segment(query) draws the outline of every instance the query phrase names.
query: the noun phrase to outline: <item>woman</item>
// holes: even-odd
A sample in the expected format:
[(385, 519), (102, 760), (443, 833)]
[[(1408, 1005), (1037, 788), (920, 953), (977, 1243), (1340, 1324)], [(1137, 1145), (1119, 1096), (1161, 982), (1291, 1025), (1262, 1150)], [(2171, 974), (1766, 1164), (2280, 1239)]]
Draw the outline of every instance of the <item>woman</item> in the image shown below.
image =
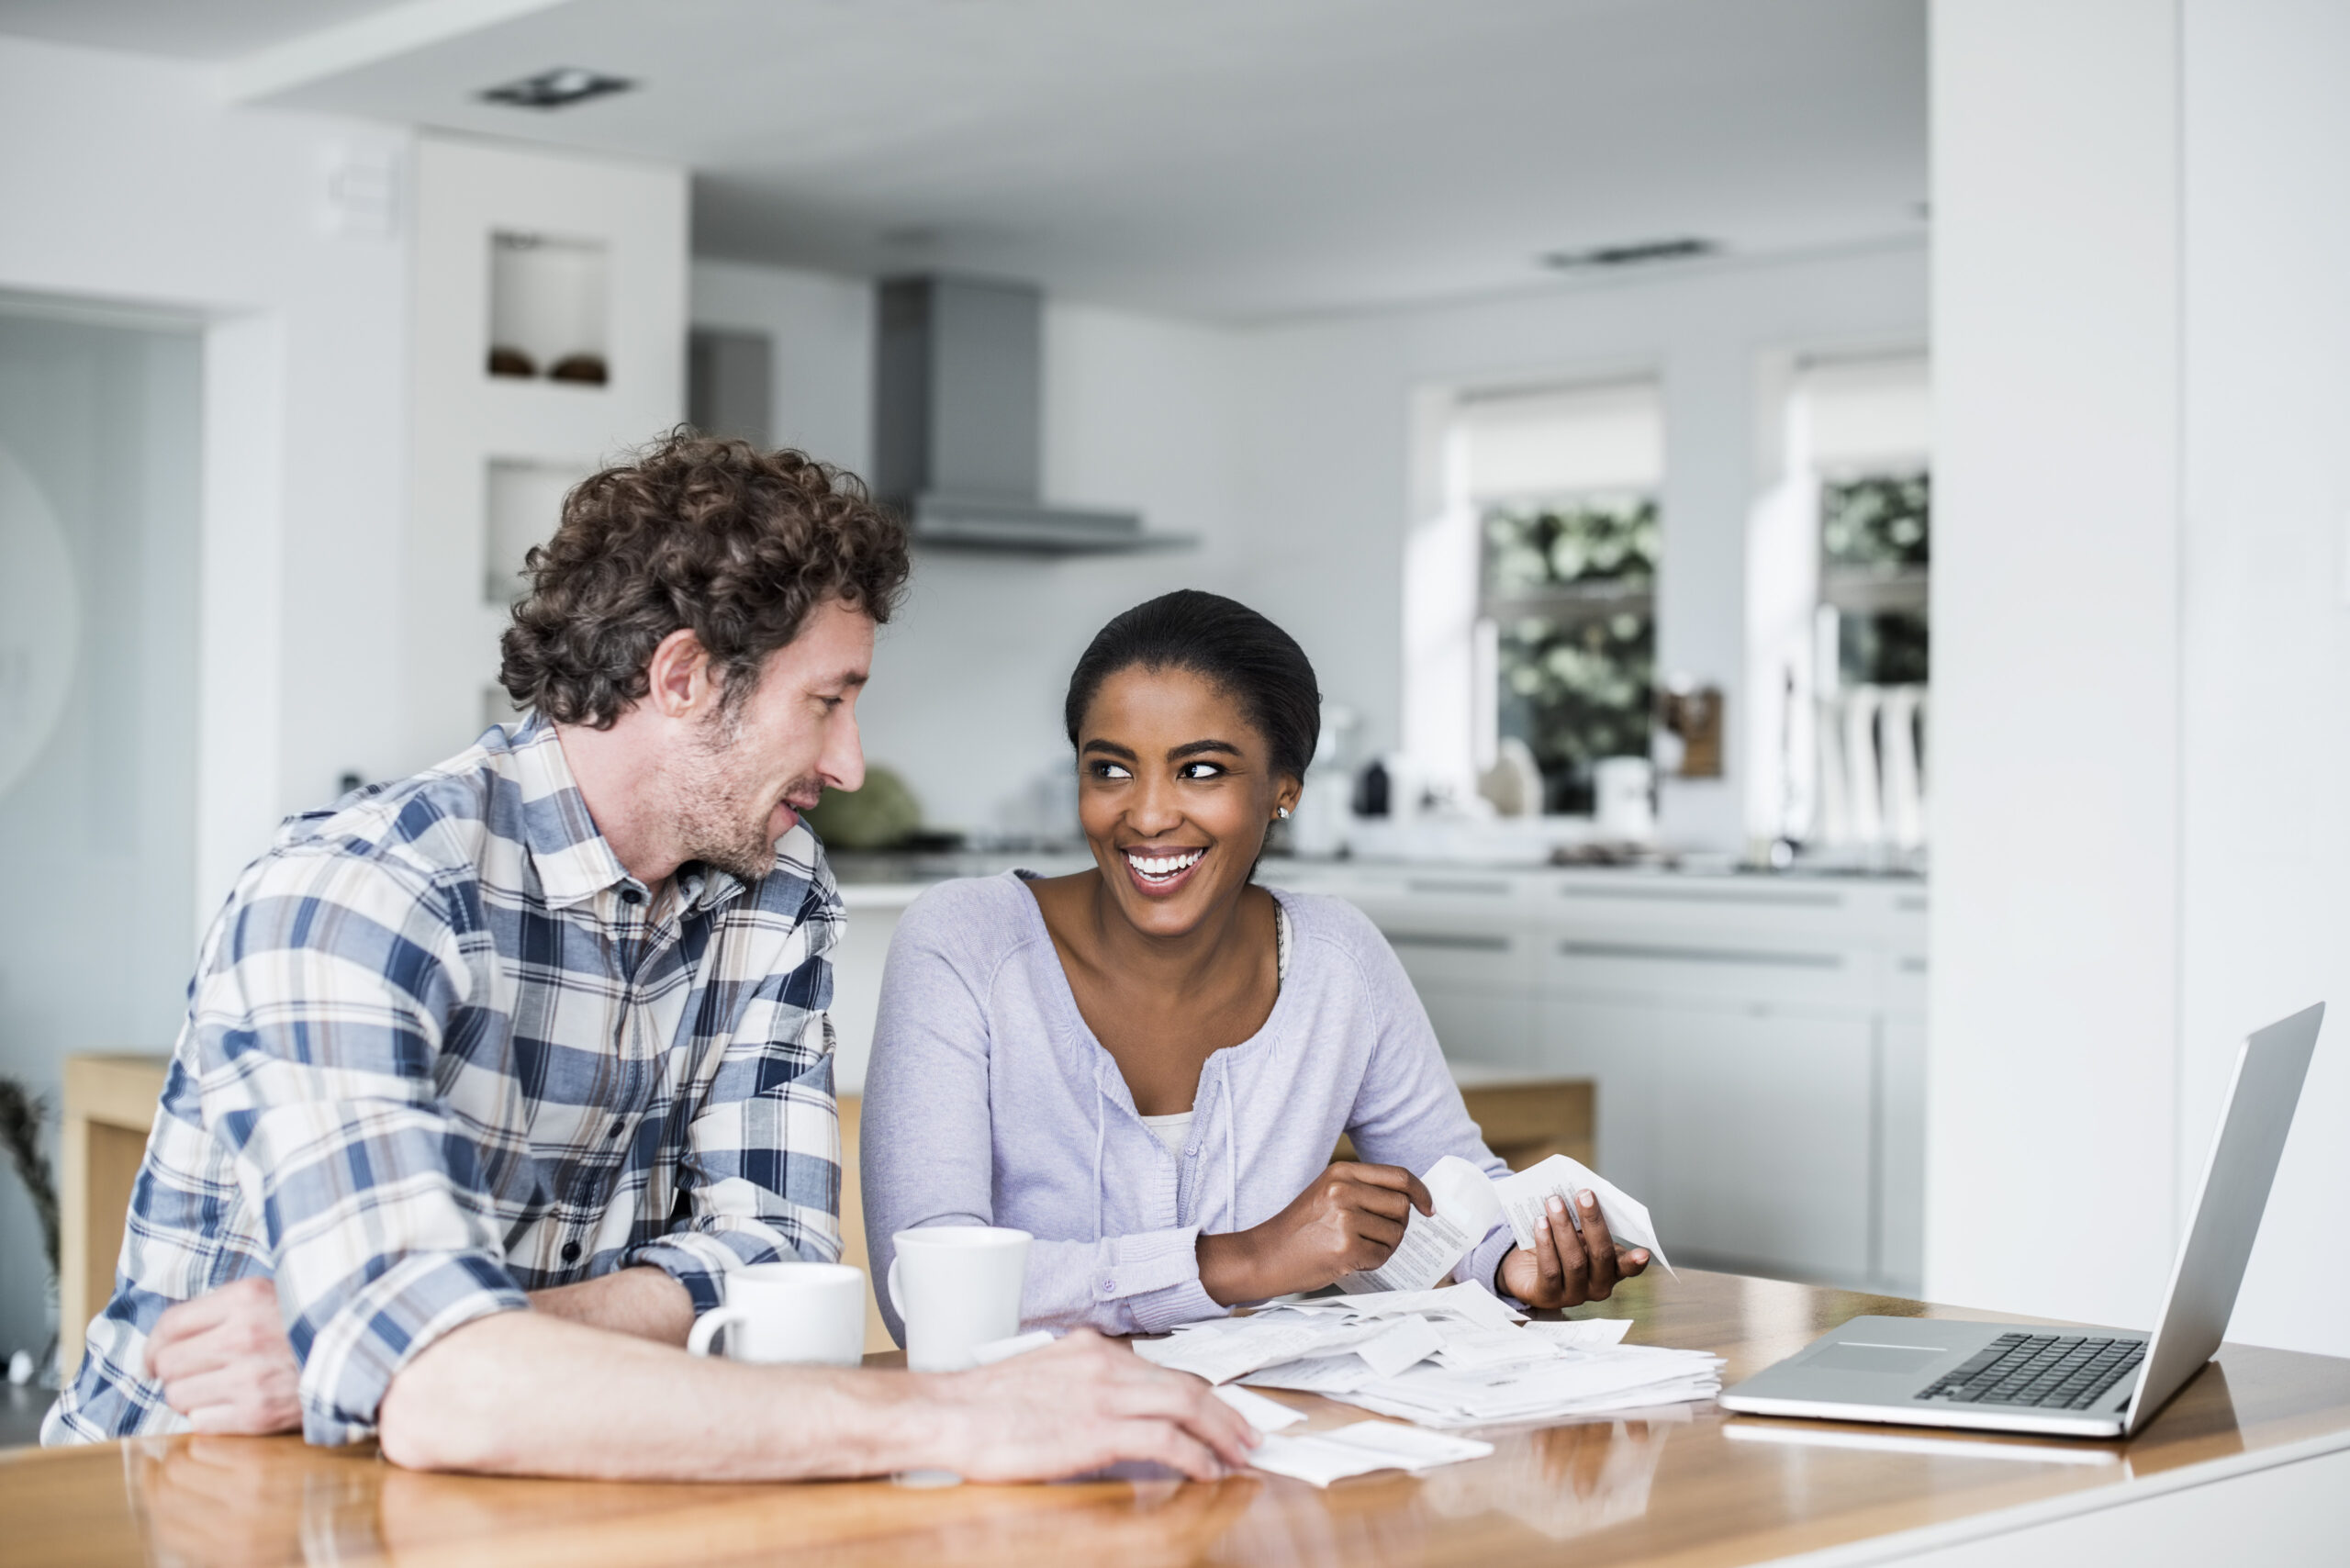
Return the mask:
[[(1319, 696), (1312, 667), (1293, 639), (1233, 600), (1185, 589), (1130, 609), (1098, 634), (1072, 674), (1064, 716), (1080, 770), (1080, 814), (1094, 868), (1051, 880), (1020, 873), (941, 884), (916, 901), (900, 923), (885, 976), (863, 1108), (863, 1187), (870, 1254), (878, 1276), (889, 1268), (896, 1231), (930, 1224), (995, 1224), (1032, 1232), (1024, 1323), (1145, 1334), (1290, 1292), (1315, 1289), (1385, 1260), (1403, 1233), (1408, 1206), (1432, 1207), (1416, 1173), (1449, 1153), (1505, 1175), (1466, 1114), (1424, 1012), (1385, 940), (1350, 904), (1251, 884), (1268, 828), (1295, 805), (1318, 732)], [(1484, 1237), (1455, 1271), (1533, 1305), (1563, 1305), (1603, 1297), (1648, 1259), (1617, 1250), (1586, 1193), (1582, 1233), (1557, 1201), (1533, 1249), (1513, 1249), (1506, 1226)], [(1340, 1133), (1350, 1135), (1362, 1162), (1329, 1162)]]

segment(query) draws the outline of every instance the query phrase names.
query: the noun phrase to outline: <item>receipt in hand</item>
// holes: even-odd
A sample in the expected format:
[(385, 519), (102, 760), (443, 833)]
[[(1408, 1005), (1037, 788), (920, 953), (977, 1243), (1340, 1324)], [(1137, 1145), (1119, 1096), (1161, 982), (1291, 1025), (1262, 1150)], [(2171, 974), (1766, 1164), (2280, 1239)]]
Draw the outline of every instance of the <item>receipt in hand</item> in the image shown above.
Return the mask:
[(1405, 1232), (1384, 1265), (1343, 1277), (1337, 1283), (1348, 1293), (1427, 1290), (1445, 1279), (1465, 1253), (1503, 1219), (1502, 1206), (1496, 1202), (1497, 1185), (1472, 1164), (1456, 1156), (1445, 1156), (1421, 1177), (1436, 1205), (1433, 1215), (1423, 1215), (1415, 1205), (1407, 1215)]
[(1617, 1245), (1645, 1248), (1673, 1274), (1672, 1266), (1658, 1240), (1647, 1208), (1575, 1159), (1562, 1155), (1554, 1155), (1528, 1169), (1492, 1183), (1492, 1189), (1520, 1248), (1531, 1248), (1549, 1197), (1555, 1194), (1563, 1198), (1580, 1230), (1576, 1194), (1584, 1189), (1592, 1192)]

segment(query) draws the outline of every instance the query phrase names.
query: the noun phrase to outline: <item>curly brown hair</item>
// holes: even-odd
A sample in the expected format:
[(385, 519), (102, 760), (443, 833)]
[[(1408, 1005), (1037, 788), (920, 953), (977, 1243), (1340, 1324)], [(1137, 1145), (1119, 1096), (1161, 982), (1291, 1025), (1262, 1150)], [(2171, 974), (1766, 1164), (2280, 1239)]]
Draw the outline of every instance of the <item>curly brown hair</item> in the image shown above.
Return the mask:
[(683, 627), (694, 632), (721, 676), (723, 711), (732, 714), (755, 688), (766, 656), (796, 638), (813, 609), (836, 598), (886, 623), (911, 569), (904, 527), (871, 499), (858, 477), (793, 450), (766, 451), (680, 427), (626, 463), (596, 473), (567, 494), (554, 537), (528, 552), (524, 568), (532, 585), (501, 640), (501, 683), (513, 700), (557, 722), (604, 730), (647, 691), (649, 658), (664, 638)]

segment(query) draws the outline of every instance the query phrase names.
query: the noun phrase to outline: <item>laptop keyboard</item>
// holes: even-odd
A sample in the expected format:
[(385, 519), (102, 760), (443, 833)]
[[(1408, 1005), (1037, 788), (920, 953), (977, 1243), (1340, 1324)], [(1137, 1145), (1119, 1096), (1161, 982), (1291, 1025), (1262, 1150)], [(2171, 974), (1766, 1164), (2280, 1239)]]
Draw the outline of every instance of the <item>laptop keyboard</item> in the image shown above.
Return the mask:
[(1922, 1391), (1917, 1397), (1964, 1403), (2076, 1410), (2088, 1407), (2139, 1365), (2146, 1350), (2143, 1340), (2098, 1337), (2016, 1332), (2002, 1335), (1982, 1351)]

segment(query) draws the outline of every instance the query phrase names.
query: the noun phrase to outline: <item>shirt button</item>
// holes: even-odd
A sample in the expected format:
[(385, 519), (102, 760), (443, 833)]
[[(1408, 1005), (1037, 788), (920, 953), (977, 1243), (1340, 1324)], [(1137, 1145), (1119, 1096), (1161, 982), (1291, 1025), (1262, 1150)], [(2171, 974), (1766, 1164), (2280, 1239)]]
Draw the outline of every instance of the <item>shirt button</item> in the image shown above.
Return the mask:
[(608, 1139), (615, 1139), (621, 1137), (625, 1130), (625, 1123), (621, 1120), (615, 1120), (610, 1126), (607, 1136)]
[(581, 1255), (582, 1248), (576, 1240), (565, 1242), (561, 1250), (561, 1257), (565, 1263), (575, 1263)]
[(624, 903), (633, 906), (643, 904), (645, 896), (637, 887), (625, 887), (621, 890), (620, 897)]

